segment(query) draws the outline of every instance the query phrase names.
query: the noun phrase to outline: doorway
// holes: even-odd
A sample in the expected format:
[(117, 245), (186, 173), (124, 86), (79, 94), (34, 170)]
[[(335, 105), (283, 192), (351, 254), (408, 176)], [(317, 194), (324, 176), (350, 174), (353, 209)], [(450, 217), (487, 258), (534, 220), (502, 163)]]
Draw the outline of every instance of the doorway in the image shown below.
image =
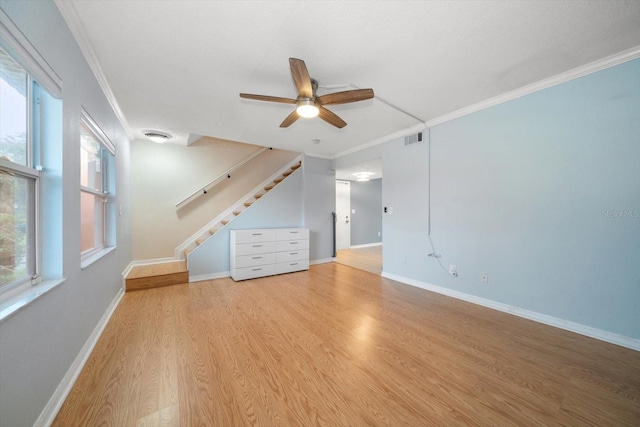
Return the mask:
[(351, 211), (350, 202), (350, 182), (346, 181), (336, 180), (336, 244), (336, 250), (348, 249), (351, 245), (350, 211)]

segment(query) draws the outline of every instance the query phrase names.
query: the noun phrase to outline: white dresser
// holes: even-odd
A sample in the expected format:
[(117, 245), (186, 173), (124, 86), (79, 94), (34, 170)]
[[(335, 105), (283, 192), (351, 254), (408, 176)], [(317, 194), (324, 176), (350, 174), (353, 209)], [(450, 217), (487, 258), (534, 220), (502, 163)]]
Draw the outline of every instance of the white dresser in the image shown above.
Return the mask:
[(309, 230), (305, 228), (287, 228), (283, 229), (230, 230), (230, 269), (231, 277), (236, 281), (309, 269)]

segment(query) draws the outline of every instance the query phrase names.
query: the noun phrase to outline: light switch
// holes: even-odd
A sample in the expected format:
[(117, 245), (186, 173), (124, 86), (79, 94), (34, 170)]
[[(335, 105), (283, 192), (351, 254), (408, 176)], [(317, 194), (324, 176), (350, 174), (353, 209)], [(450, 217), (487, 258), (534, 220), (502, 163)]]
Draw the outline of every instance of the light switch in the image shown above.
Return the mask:
[(354, 209), (352, 209), (352, 214), (355, 214), (356, 212), (356, 210)]

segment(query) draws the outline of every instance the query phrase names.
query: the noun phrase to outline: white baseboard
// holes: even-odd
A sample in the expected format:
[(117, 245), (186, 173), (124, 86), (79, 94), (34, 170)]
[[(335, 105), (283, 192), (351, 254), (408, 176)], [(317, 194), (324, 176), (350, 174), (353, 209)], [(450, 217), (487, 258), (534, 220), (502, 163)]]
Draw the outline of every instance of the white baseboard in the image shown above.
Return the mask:
[(381, 276), (395, 281), (441, 294), (500, 311), (548, 325), (614, 344), (640, 352), (640, 340), (606, 331), (555, 317), (528, 310), (472, 295), (408, 278), (389, 273), (383, 272)]
[(146, 265), (165, 263), (180, 261), (185, 261), (180, 259), (172, 257), (167, 257), (169, 258), (165, 258), (151, 259), (143, 260), (131, 261), (122, 273), (122, 277), (126, 277), (129, 273), (133, 267), (137, 266)]
[(373, 243), (365, 244), (350, 246), (350, 249), (366, 248), (367, 247), (381, 246), (384, 243), (380, 242), (376, 242), (378, 243)]
[(124, 291), (120, 289), (108, 307), (75, 359), (65, 375), (47, 404), (34, 424), (35, 427), (44, 426), (50, 426), (53, 422), (58, 412), (63, 404), (89, 357), (102, 333), (116, 308), (124, 295)]
[(218, 279), (223, 278), (230, 277), (230, 271), (226, 271), (222, 272), (210, 274), (207, 274), (195, 276), (190, 276), (189, 279), (189, 283), (197, 282), (202, 281)]
[(312, 260), (309, 261), (309, 265), (314, 265), (328, 263), (333, 262), (337, 259), (332, 257), (333, 258), (329, 258)]

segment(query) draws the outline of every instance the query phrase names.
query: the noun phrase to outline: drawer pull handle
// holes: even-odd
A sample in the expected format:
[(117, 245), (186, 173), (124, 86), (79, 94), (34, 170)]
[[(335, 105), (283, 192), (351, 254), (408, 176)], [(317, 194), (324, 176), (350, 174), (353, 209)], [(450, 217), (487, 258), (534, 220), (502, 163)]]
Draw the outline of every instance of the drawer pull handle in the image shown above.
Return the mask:
[(290, 242), (291, 245), (298, 244), (298, 242)]
[(297, 234), (299, 232), (297, 231), (292, 231), (289, 233), (293, 234)]
[(252, 271), (259, 271), (263, 269), (261, 268), (256, 268), (252, 269)]
[(297, 252), (294, 252), (290, 253), (290, 255), (296, 255), (299, 253)]
[(293, 266), (298, 265), (298, 263), (292, 263), (289, 265)]
[(255, 256), (257, 257), (252, 257), (252, 259), (260, 259), (263, 257), (259, 256)]
[(258, 247), (262, 247), (262, 245), (254, 245), (251, 247), (257, 248)]
[(253, 236), (260, 236), (263, 234), (261, 233), (252, 233)]

